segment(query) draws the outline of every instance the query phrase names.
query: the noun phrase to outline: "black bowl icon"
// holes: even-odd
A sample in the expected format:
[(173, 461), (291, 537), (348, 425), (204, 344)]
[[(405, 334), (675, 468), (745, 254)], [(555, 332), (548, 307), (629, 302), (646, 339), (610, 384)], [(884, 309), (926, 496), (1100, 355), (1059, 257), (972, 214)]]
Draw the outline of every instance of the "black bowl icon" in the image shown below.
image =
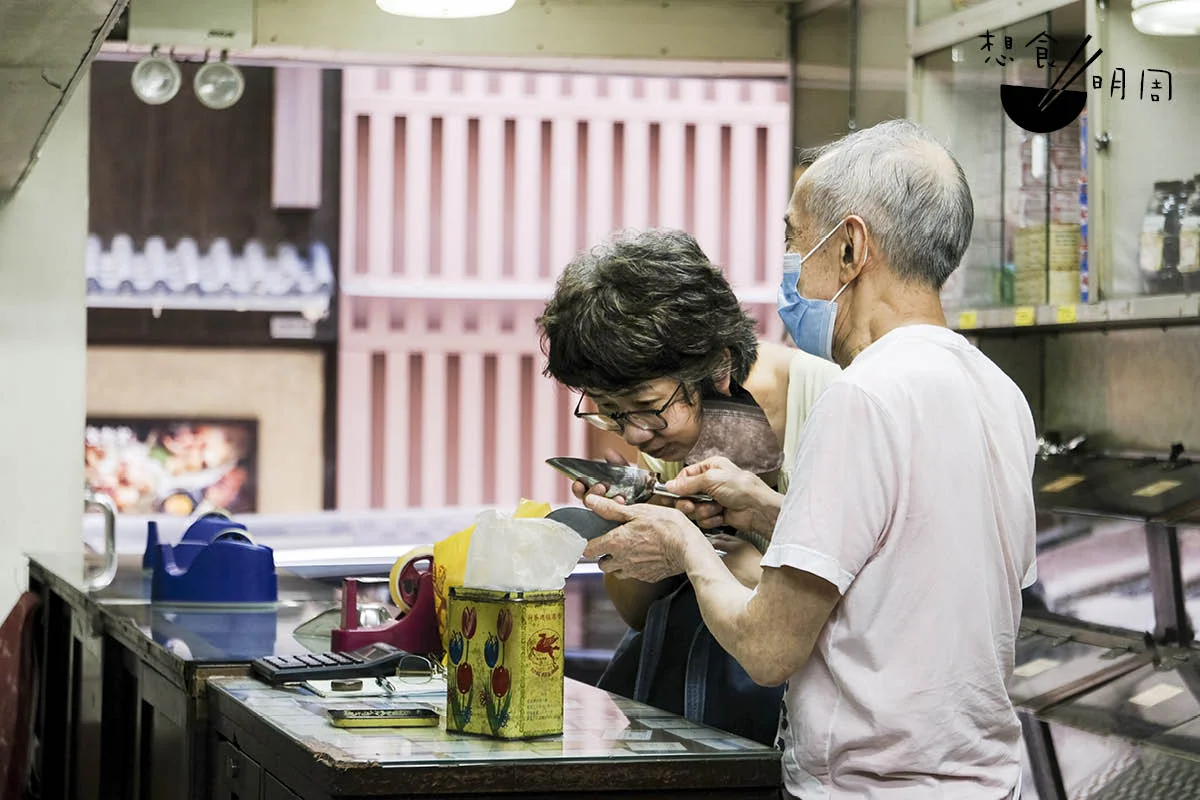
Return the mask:
[(1063, 90), (1048, 104), (1042, 104), (1048, 93), (1046, 88), (1001, 84), (1001, 99), (1004, 110), (1009, 119), (1024, 130), (1036, 134), (1050, 133), (1063, 129), (1074, 121), (1086, 106), (1087, 92), (1077, 90)]

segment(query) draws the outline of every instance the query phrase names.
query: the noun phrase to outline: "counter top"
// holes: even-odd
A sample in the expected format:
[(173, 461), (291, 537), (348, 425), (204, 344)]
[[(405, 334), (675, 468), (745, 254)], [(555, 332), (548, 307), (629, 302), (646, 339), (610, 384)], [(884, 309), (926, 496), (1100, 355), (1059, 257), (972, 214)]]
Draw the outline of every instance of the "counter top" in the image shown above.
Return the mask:
[(111, 585), (97, 592), (88, 592), (79, 558), (50, 554), (30, 554), (30, 578), (43, 582), (80, 612), (100, 615), (111, 634), (129, 648), (159, 664), (168, 675), (189, 673), (198, 667), (247, 663), (261, 656), (299, 654), (313, 649), (295, 636), (295, 629), (301, 624), (338, 605), (338, 591), (330, 585), (281, 572), (278, 576), (279, 601), (272, 608), (184, 607), (150, 603), (149, 578), (142, 572), (140, 556), (120, 556), (117, 574)]
[[(777, 797), (781, 768), (779, 751), (571, 680), (566, 680), (563, 735), (525, 741), (508, 741), (451, 733), (441, 727), (382, 729), (343, 729), (332, 726), (325, 711), (332, 707), (385, 707), (401, 698), (323, 698), (300, 687), (272, 688), (253, 678), (210, 679), (211, 716), (218, 732), (273, 774), (287, 774), (334, 797), (455, 793), (455, 797), (486, 788), (488, 792), (567, 793), (599, 789), (638, 791), (641, 797), (667, 790), (703, 789), (707, 798), (712, 790), (726, 790), (738, 797)], [(434, 705), (444, 706), (444, 695)]]

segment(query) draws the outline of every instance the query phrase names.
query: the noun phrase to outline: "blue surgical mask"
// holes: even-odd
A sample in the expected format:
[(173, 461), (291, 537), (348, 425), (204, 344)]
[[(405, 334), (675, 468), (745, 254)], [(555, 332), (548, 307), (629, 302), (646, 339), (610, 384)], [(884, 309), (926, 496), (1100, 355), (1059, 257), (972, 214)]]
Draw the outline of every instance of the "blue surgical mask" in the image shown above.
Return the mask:
[(783, 276), (778, 297), (778, 312), (785, 327), (799, 349), (833, 362), (832, 339), (837, 309), (836, 299), (849, 284), (842, 285), (831, 300), (810, 299), (802, 297), (798, 291), (798, 281), (803, 263), (815, 253), (844, 223), (840, 223), (822, 237), (807, 254), (785, 253), (783, 260)]

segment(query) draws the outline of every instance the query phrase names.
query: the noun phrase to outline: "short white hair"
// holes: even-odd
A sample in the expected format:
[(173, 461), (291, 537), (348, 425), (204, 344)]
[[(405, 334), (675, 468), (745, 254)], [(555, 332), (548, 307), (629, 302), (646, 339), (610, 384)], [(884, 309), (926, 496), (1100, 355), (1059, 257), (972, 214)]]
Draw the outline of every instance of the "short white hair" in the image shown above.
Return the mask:
[(805, 209), (818, 226), (829, 229), (853, 213), (863, 219), (894, 271), (904, 279), (918, 281), (938, 291), (961, 262), (971, 238), (974, 218), (973, 201), (962, 167), (943, 144), (915, 122), (902, 119), (888, 121), (853, 133), (825, 147), (802, 178), (807, 190)]

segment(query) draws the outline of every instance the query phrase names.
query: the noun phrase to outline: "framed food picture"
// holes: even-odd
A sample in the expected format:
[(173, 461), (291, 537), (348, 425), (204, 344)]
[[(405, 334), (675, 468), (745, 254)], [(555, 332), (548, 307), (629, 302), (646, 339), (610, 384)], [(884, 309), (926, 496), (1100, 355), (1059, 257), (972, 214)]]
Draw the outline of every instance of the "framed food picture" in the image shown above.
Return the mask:
[(258, 424), (256, 420), (230, 419), (89, 417), (85, 431), (85, 480), (90, 490), (111, 496), (120, 514), (164, 514), (185, 516), (219, 508), (233, 514), (257, 512)]

